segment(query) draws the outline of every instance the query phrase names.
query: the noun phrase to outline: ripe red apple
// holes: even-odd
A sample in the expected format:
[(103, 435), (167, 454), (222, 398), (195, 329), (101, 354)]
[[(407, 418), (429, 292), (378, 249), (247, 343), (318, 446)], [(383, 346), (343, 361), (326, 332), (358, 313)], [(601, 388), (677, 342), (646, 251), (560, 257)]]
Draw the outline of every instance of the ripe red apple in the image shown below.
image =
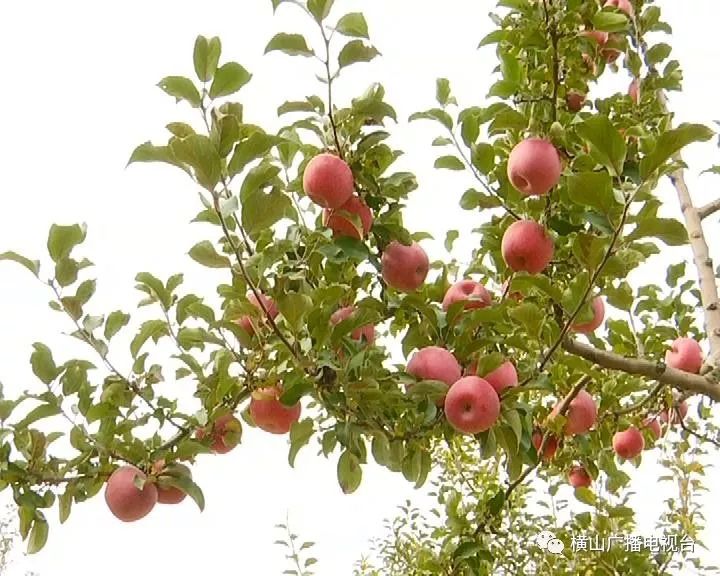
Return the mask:
[(536, 274), (542, 272), (552, 259), (554, 252), (554, 242), (549, 233), (538, 223), (532, 220), (518, 220), (511, 224), (505, 232), (501, 244), (501, 250), (503, 258), (508, 267), (516, 272), (525, 271), (531, 274)]
[(628, 90), (628, 94), (631, 99), (636, 106), (640, 102), (640, 84), (638, 79), (634, 78), (629, 86)]
[(570, 327), (572, 331), (585, 334), (593, 332), (599, 327), (601, 326), (604, 320), (605, 310), (604, 303), (602, 297), (598, 296), (593, 299), (591, 304), (593, 313), (594, 314), (593, 319), (585, 323), (574, 324)]
[(442, 303), (443, 310), (447, 311), (452, 304), (461, 301), (465, 301), (464, 309), (472, 309), (483, 308), (491, 304), (492, 297), (488, 290), (480, 283), (469, 279), (465, 279), (455, 283), (447, 290)]
[(337, 209), (349, 200), (354, 190), (354, 178), (351, 170), (347, 163), (339, 157), (329, 153), (323, 153), (315, 157), (308, 162), (303, 175), (303, 188), (307, 196), (315, 203), (325, 208)]
[(407, 365), (406, 372), (422, 380), (435, 380), (442, 381), (450, 387), (462, 377), (461, 367), (454, 355), (446, 349), (436, 346), (430, 346), (421, 349), (414, 353)]
[(643, 420), (642, 424), (643, 428), (648, 428), (651, 432), (655, 440), (659, 439), (662, 434), (660, 419), (657, 417), (653, 417), (649, 416)]
[[(333, 230), (335, 237), (340, 236), (348, 236), (360, 240), (368, 234), (372, 226), (373, 220), (373, 215), (371, 210), (360, 197), (353, 195), (348, 201), (338, 208), (334, 209), (325, 208), (323, 215), (323, 224)], [(359, 217), (361, 224), (361, 229), (357, 228), (357, 223), (349, 215)]]
[(576, 113), (580, 111), (584, 106), (586, 98), (585, 94), (575, 91), (569, 91), (566, 96), (566, 103), (568, 108), (571, 112)]
[(664, 423), (669, 423), (674, 425), (680, 423), (680, 419), (678, 416), (678, 411), (683, 422), (687, 415), (688, 411), (688, 407), (687, 402), (683, 401), (673, 407), (672, 411), (672, 415), (668, 417), (668, 410), (663, 410), (660, 415), (660, 420)]
[(387, 285), (402, 292), (412, 292), (418, 289), (424, 282), (429, 271), (429, 259), (426, 253), (418, 243), (414, 241), (411, 245), (406, 246), (394, 240), (386, 248), (381, 258), (382, 276)]
[[(513, 387), (518, 385), (518, 377), (516, 369), (514, 365), (511, 361), (507, 360), (498, 367), (486, 374), (481, 376), (486, 381), (492, 386), (499, 395), (507, 388)], [(477, 375), (477, 362), (473, 362), (469, 367), (467, 371), (468, 375)]]
[(204, 429), (203, 428), (196, 430), (196, 438), (202, 440), (210, 433), (212, 441), (210, 448), (213, 452), (219, 454), (224, 454), (230, 452), (239, 443), (241, 436), (241, 422), (230, 413), (219, 417), (216, 421)]
[[(554, 436), (550, 435), (545, 444), (543, 451), (542, 459), (546, 461), (552, 460), (554, 458), (558, 448), (558, 440)], [(537, 429), (533, 431), (532, 438), (532, 442), (537, 452), (539, 450), (542, 443), (543, 433)]]
[(629, 18), (634, 18), (634, 9), (632, 3), (628, 0), (607, 0), (604, 5), (606, 7), (614, 7), (625, 13)]
[(158, 491), (156, 485), (148, 482), (143, 485), (142, 490), (138, 489), (134, 482), (136, 477), (147, 478), (145, 473), (133, 466), (121, 466), (114, 471), (108, 479), (105, 492), (105, 501), (112, 514), (123, 522), (133, 522), (145, 517), (154, 507), (158, 500)]
[(164, 460), (159, 460), (153, 466), (153, 473), (158, 476), (157, 486), (158, 494), (158, 503), (163, 504), (177, 504), (181, 502), (186, 498), (187, 494), (177, 487), (170, 485), (167, 481), (168, 479), (180, 476), (191, 477), (191, 470), (186, 466), (179, 463), (173, 463), (167, 467)]
[(528, 138), (517, 144), (510, 153), (508, 161), (507, 174), (512, 185), (524, 196), (539, 195), (546, 195), (559, 182), (562, 171), (562, 164), (558, 151), (552, 143), (542, 138)]
[[(374, 344), (375, 338), (375, 332), (373, 324), (369, 324), (354, 329), (350, 334), (350, 337), (354, 340), (360, 341), (363, 340), (371, 345)], [(354, 306), (346, 306), (333, 313), (329, 321), (334, 325), (335, 325), (349, 318), (356, 309)]]
[(605, 45), (608, 41), (609, 37), (609, 33), (607, 32), (595, 30), (585, 30), (580, 33), (580, 35), (589, 38), (597, 43), (601, 47)]
[(569, 471), (568, 476), (568, 480), (571, 486), (575, 488), (586, 487), (590, 487), (592, 483), (592, 479), (584, 467), (580, 466), (573, 466)]
[(298, 421), (301, 413), (301, 406), (299, 402), (291, 406), (286, 406), (280, 402), (279, 398), (281, 397), (283, 390), (278, 386), (273, 386), (258, 390), (252, 393), (249, 409), (250, 415), (257, 426), (264, 431), (274, 434), (285, 434), (289, 432), (292, 424)]
[[(255, 333), (253, 326), (253, 321), (257, 323), (261, 323), (265, 321), (265, 314), (258, 300), (253, 292), (249, 292), (247, 295), (248, 301), (261, 311), (260, 318), (253, 320), (249, 315), (245, 315), (239, 318), (236, 322), (244, 331), (251, 335)], [(264, 305), (270, 317), (274, 320), (278, 314), (278, 309), (273, 299), (261, 293), (260, 294), (260, 299)]]
[(613, 448), (617, 455), (624, 459), (631, 459), (637, 457), (643, 450), (645, 445), (643, 435), (636, 427), (633, 426), (623, 431), (619, 431), (614, 434), (612, 442)]
[(445, 414), (450, 425), (458, 431), (465, 434), (476, 434), (492, 427), (498, 419), (500, 412), (500, 404), (498, 396), (494, 389), (484, 380), (476, 376), (466, 376), (456, 381), (450, 388), (445, 398)]
[(703, 352), (698, 342), (692, 338), (686, 337), (682, 337), (675, 340), (672, 344), (671, 350), (666, 352), (665, 363), (669, 366), (676, 369), (696, 374), (699, 373), (703, 363)]
[[(591, 395), (585, 390), (581, 390), (571, 402), (565, 414), (567, 420), (565, 424), (564, 431), (565, 435), (576, 435), (583, 434), (589, 431), (595, 423), (597, 418), (597, 406)], [(560, 403), (552, 409), (551, 416), (556, 416), (559, 412)]]

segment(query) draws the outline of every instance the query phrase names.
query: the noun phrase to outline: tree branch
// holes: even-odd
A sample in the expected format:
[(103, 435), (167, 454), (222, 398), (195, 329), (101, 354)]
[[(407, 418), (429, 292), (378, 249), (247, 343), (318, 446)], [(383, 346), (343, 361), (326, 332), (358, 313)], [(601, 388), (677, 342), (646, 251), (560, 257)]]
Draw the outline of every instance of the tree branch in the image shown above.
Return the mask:
[(720, 198), (719, 198), (697, 209), (698, 215), (701, 220), (702, 220), (720, 210)]
[(642, 376), (685, 391), (702, 394), (716, 401), (720, 401), (720, 385), (704, 376), (686, 372), (658, 363), (642, 359), (625, 357), (610, 351), (601, 350), (580, 342), (571, 338), (563, 340), (563, 347), (567, 352), (584, 358), (604, 368), (621, 371), (630, 374)]
[[(687, 230), (699, 279), (699, 285), (704, 313), (704, 324), (710, 348), (710, 353), (705, 363), (711, 368), (720, 366), (720, 309), (718, 301), (718, 292), (713, 263), (702, 227), (700, 212), (694, 205), (684, 177), (684, 170), (680, 168), (670, 174), (670, 179), (676, 191)], [(667, 98), (664, 91), (658, 91), (658, 100), (665, 112), (669, 114), (667, 103)], [(672, 157), (675, 162), (682, 162), (682, 155), (678, 152)]]

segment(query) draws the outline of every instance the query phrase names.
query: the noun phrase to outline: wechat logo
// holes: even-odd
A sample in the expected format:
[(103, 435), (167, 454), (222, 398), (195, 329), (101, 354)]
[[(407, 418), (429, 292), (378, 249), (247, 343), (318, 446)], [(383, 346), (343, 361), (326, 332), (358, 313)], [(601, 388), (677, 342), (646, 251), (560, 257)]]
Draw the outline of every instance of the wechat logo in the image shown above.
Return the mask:
[(564, 545), (562, 541), (555, 537), (555, 535), (546, 530), (536, 536), (535, 541), (536, 544), (540, 549), (545, 550), (553, 554), (558, 555), (562, 553), (564, 549)]

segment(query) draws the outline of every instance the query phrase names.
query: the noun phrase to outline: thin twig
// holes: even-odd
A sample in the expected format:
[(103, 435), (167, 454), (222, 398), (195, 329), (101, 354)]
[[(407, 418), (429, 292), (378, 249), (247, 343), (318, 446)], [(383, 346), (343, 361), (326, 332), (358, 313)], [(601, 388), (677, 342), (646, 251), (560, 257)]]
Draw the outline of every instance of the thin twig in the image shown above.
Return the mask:
[(698, 215), (701, 220), (702, 220), (720, 210), (720, 199), (716, 199), (716, 200), (704, 205), (697, 209)]

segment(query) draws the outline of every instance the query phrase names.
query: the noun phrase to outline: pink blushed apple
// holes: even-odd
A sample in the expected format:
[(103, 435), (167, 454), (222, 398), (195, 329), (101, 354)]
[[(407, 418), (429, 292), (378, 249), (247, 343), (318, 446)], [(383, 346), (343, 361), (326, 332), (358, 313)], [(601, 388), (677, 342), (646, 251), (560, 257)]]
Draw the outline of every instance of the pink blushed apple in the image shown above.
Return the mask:
[(274, 434), (285, 434), (289, 432), (293, 423), (298, 422), (301, 412), (301, 406), (299, 402), (291, 406), (286, 406), (280, 402), (279, 398), (281, 397), (283, 391), (278, 385), (257, 390), (252, 393), (249, 409), (249, 413), (257, 427), (267, 432)]
[(572, 331), (585, 334), (593, 332), (603, 324), (605, 313), (605, 306), (602, 297), (598, 296), (593, 299), (591, 306), (593, 313), (593, 319), (584, 323), (572, 324), (571, 329)]
[(622, 431), (616, 432), (612, 441), (613, 449), (618, 456), (624, 459), (632, 459), (638, 456), (643, 451), (645, 444), (643, 434), (634, 426)]
[(665, 359), (665, 363), (669, 366), (676, 369), (696, 374), (698, 374), (703, 364), (703, 352), (698, 342), (692, 338), (686, 337), (682, 337), (677, 339), (673, 342), (670, 350), (666, 352)]
[(501, 244), (501, 252), (504, 260), (508, 267), (516, 272), (523, 271), (533, 274), (537, 274), (543, 271), (552, 259), (554, 252), (554, 242), (549, 233), (538, 223), (532, 220), (519, 220), (512, 223), (504, 233)]
[[(369, 324), (354, 329), (350, 334), (351, 339), (359, 341), (365, 340), (364, 341), (371, 345), (375, 343), (375, 330), (373, 324)], [(331, 324), (335, 325), (351, 317), (356, 308), (353, 306), (346, 306), (333, 313), (330, 319)]]
[(592, 479), (584, 467), (580, 466), (573, 466), (569, 471), (568, 476), (568, 480), (571, 486), (575, 488), (586, 487), (590, 487), (592, 483)]
[[(325, 208), (323, 215), (323, 224), (332, 230), (335, 237), (342, 236), (352, 237), (360, 240), (368, 234), (372, 226), (373, 220), (372, 211), (359, 196), (352, 195), (348, 201), (338, 208), (334, 209)], [(356, 218), (361, 222), (359, 227)]]
[[(588, 432), (595, 424), (597, 417), (597, 406), (592, 396), (585, 390), (581, 390), (570, 403), (565, 414), (566, 421), (564, 431), (565, 435), (579, 435)], [(559, 413), (560, 403), (551, 411), (551, 416), (555, 416)]]
[(492, 427), (496, 422), (500, 413), (500, 403), (496, 391), (484, 380), (475, 376), (467, 376), (460, 379), (451, 386), (446, 396), (444, 405), (446, 417), (451, 426), (458, 431), (465, 434), (477, 434)]
[(429, 271), (429, 259), (426, 253), (418, 243), (414, 241), (409, 247), (394, 240), (388, 245), (383, 253), (381, 261), (382, 276), (388, 286), (402, 292), (412, 292), (418, 289), (424, 282)]
[(512, 185), (525, 196), (538, 195), (545, 195), (559, 182), (562, 171), (562, 163), (558, 152), (554, 145), (547, 140), (539, 138), (529, 138), (520, 142), (514, 147), (509, 156), (507, 170), (508, 177)]
[(315, 203), (325, 208), (336, 209), (346, 203), (354, 192), (354, 177), (348, 164), (339, 157), (329, 153), (324, 153), (316, 156), (309, 161), (303, 174), (303, 188), (306, 195)]
[(443, 310), (447, 311), (451, 305), (457, 302), (465, 301), (464, 309), (472, 309), (483, 308), (491, 304), (492, 297), (488, 290), (480, 283), (469, 279), (465, 279), (455, 283), (446, 291), (442, 304)]

